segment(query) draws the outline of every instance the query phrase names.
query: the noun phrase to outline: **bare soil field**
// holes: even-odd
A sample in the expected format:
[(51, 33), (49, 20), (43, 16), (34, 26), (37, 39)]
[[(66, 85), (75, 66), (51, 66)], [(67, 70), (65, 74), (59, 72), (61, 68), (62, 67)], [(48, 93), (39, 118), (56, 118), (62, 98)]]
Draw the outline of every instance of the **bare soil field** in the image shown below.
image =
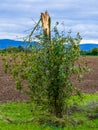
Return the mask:
[(82, 57), (85, 62), (86, 60), (87, 64), (88, 62), (87, 67), (91, 69), (93, 71), (90, 73), (86, 73), (86, 71), (83, 75), (83, 81), (80, 83), (76, 82), (78, 83), (74, 83), (76, 84), (76, 87), (78, 87), (85, 93), (98, 93), (98, 56), (84, 56), (86, 57)]
[[(26, 95), (19, 91), (15, 89), (15, 84), (13, 78), (10, 76), (12, 75), (6, 74), (4, 72), (2, 59), (0, 56), (0, 102), (15, 101), (15, 102), (20, 101), (25, 101), (29, 98)], [(85, 93), (98, 93), (98, 56), (85, 56), (87, 57), (83, 57), (85, 61), (86, 60), (88, 63), (88, 67), (92, 69), (94, 71), (91, 73), (84, 73), (84, 77), (82, 82), (81, 83), (77, 82), (75, 82), (76, 87), (78, 87)]]

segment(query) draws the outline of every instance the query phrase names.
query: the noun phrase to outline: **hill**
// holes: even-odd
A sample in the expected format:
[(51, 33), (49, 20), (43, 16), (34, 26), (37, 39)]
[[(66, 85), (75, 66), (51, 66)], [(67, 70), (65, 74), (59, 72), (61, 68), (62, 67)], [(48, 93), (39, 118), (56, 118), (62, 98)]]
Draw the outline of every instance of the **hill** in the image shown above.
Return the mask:
[(21, 45), (22, 47), (24, 44), (24, 42), (20, 41), (11, 40), (7, 39), (0, 39), (0, 49), (9, 48), (7, 47), (12, 46), (17, 47)]
[(98, 44), (89, 43), (91, 44), (87, 43), (84, 43), (86, 44), (80, 44), (80, 49), (85, 51), (89, 51), (93, 49), (94, 48), (98, 48)]
[[(12, 46), (17, 47), (21, 45), (21, 46), (25, 47), (26, 45), (27, 44), (23, 41), (18, 41), (7, 39), (0, 39), (0, 49), (9, 48), (7, 47)], [(80, 44), (80, 49), (86, 51), (88, 51), (94, 48), (98, 48), (98, 44), (90, 43), (92, 44), (86, 43), (84, 44)], [(36, 44), (35, 40), (33, 43), (32, 41), (32, 45), (35, 45)]]

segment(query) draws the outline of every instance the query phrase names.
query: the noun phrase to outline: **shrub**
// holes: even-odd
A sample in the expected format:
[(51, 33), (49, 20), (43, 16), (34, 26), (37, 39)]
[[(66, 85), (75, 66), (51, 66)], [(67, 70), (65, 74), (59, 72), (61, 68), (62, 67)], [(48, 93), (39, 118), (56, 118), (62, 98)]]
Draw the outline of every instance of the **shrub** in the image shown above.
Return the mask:
[[(37, 108), (44, 110), (50, 114), (51, 116), (53, 115), (59, 118), (63, 119), (64, 114), (66, 114), (68, 107), (68, 102), (67, 102), (70, 96), (75, 94), (79, 95), (80, 93), (79, 92), (73, 85), (71, 77), (74, 73), (78, 77), (82, 78), (81, 77), (80, 73), (85, 70), (85, 66), (83, 69), (80, 64), (76, 66), (76, 61), (79, 59), (80, 55), (80, 51), (79, 44), (81, 40), (79, 33), (77, 33), (76, 38), (71, 37), (71, 32), (66, 38), (63, 33), (59, 33), (59, 32), (57, 28), (58, 23), (57, 23), (53, 30), (53, 38), (50, 40), (45, 42), (45, 38), (42, 32), (40, 35), (38, 44), (34, 46), (30, 46), (31, 53), (27, 54), (28, 53), (23, 53), (15, 54), (17, 53), (10, 55), (5, 61), (7, 69), (8, 67), (8, 72), (12, 74), (15, 79), (17, 88), (22, 90), (22, 84), (24, 80), (28, 80), (28, 88), (26, 92), (31, 98), (33, 102), (37, 105)], [(64, 43), (65, 40), (65, 45)]]

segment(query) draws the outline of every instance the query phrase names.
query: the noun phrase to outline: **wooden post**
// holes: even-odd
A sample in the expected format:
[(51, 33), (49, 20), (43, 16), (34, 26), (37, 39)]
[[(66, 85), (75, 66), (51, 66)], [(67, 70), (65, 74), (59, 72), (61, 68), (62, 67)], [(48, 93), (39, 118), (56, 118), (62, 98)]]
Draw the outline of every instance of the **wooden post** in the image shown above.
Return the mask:
[(44, 31), (45, 38), (48, 40), (52, 39), (51, 38), (50, 29), (51, 23), (51, 19), (47, 11), (45, 13), (41, 13), (41, 15), (42, 27)]

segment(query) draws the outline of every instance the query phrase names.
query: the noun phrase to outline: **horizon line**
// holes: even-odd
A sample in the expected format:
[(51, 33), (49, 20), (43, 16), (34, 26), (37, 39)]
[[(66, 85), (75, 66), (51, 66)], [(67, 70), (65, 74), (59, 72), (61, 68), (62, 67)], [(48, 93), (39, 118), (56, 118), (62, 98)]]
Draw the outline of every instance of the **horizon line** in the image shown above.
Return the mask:
[[(81, 40), (80, 44), (98, 44), (98, 39), (84, 39), (82, 40)], [(10, 40), (19, 41), (23, 41), (23, 39), (16, 39), (18, 38), (14, 39), (7, 38), (3, 38), (1, 39), (0, 37), (0, 40)], [(36, 41), (35, 39), (34, 41)]]

